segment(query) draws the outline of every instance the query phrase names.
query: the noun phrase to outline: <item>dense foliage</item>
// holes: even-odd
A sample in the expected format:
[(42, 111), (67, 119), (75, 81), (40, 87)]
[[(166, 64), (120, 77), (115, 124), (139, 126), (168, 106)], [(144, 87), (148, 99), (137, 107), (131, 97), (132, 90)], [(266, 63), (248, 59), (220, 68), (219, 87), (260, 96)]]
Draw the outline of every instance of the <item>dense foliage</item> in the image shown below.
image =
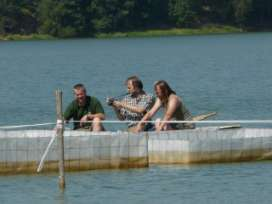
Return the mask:
[(13, 34), (23, 34), (25, 35), (33, 33), (47, 34), (60, 37), (91, 36), (97, 33), (106, 32), (104, 33), (113, 32), (152, 29), (156, 28), (160, 29), (176, 27), (181, 28), (193, 28), (208, 24), (218, 24), (238, 26), (247, 29), (257, 29), (270, 28), (272, 25), (272, 0), (57, 0), (0, 0), (0, 35)]

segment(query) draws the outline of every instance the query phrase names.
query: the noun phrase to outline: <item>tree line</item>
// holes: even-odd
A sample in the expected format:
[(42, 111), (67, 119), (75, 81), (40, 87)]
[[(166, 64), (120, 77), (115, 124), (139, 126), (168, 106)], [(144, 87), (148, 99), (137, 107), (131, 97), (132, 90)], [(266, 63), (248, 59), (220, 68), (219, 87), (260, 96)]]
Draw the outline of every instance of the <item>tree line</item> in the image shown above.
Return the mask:
[(231, 25), (240, 27), (246, 29), (258, 29), (271, 28), (272, 24), (272, 0), (0, 0), (0, 35), (15, 34), (19, 34), (26, 35), (36, 33), (43, 34), (47, 34), (58, 37), (77, 37), (92, 36), (98, 33), (123, 32), (149, 29), (186, 28), (196, 28), (208, 24)]

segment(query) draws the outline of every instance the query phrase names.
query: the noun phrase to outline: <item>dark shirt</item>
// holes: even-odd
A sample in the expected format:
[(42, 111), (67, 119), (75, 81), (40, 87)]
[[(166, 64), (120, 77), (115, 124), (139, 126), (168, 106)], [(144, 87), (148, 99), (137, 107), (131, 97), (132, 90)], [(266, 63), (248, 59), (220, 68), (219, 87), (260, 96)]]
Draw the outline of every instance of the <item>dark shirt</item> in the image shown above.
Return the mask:
[[(85, 115), (89, 113), (94, 114), (100, 113), (104, 114), (104, 110), (99, 100), (96, 98), (92, 96), (86, 96), (86, 102), (85, 106), (81, 107), (78, 104), (77, 100), (72, 101), (66, 109), (65, 113), (64, 114), (64, 119), (68, 121), (69, 121), (72, 117), (74, 121), (78, 121)], [(79, 129), (80, 127), (80, 123), (78, 122), (74, 122), (74, 129)], [(86, 123), (85, 125), (84, 123), (84, 128), (89, 128), (91, 125), (91, 123)]]

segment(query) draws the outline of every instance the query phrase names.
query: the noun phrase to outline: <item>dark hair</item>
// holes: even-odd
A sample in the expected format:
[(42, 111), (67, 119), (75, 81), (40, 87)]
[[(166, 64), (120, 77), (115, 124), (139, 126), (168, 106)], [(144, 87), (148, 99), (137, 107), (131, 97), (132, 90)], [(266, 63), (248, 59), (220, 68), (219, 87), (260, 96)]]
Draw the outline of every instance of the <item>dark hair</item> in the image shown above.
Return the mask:
[(128, 81), (131, 81), (133, 86), (139, 88), (141, 90), (143, 90), (143, 84), (141, 80), (140, 81), (139, 77), (135, 76), (131, 76), (130, 78), (129, 76), (125, 82), (127, 85)]
[(82, 84), (80, 83), (75, 85), (74, 84), (73, 89), (79, 90), (77, 89), (84, 89), (82, 90), (86, 91), (85, 86)]
[(176, 94), (176, 92), (171, 89), (171, 88), (166, 81), (162, 80), (158, 80), (160, 81), (156, 81), (154, 84), (154, 90), (157, 86), (162, 90), (163, 96), (163, 101), (165, 102), (167, 101), (169, 96), (172, 94)]

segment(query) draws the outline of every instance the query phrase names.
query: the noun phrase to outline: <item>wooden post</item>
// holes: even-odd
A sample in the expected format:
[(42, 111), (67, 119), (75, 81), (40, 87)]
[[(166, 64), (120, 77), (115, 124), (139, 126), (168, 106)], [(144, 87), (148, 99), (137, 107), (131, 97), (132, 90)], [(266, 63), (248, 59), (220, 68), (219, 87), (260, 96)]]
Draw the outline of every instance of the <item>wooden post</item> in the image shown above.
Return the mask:
[(65, 188), (65, 184), (64, 167), (64, 139), (63, 135), (64, 129), (64, 124), (62, 110), (62, 93), (60, 90), (56, 90), (55, 94), (56, 96), (56, 106), (57, 120), (57, 124), (56, 128), (57, 134), (58, 154), (59, 162), (59, 186), (62, 190)]

